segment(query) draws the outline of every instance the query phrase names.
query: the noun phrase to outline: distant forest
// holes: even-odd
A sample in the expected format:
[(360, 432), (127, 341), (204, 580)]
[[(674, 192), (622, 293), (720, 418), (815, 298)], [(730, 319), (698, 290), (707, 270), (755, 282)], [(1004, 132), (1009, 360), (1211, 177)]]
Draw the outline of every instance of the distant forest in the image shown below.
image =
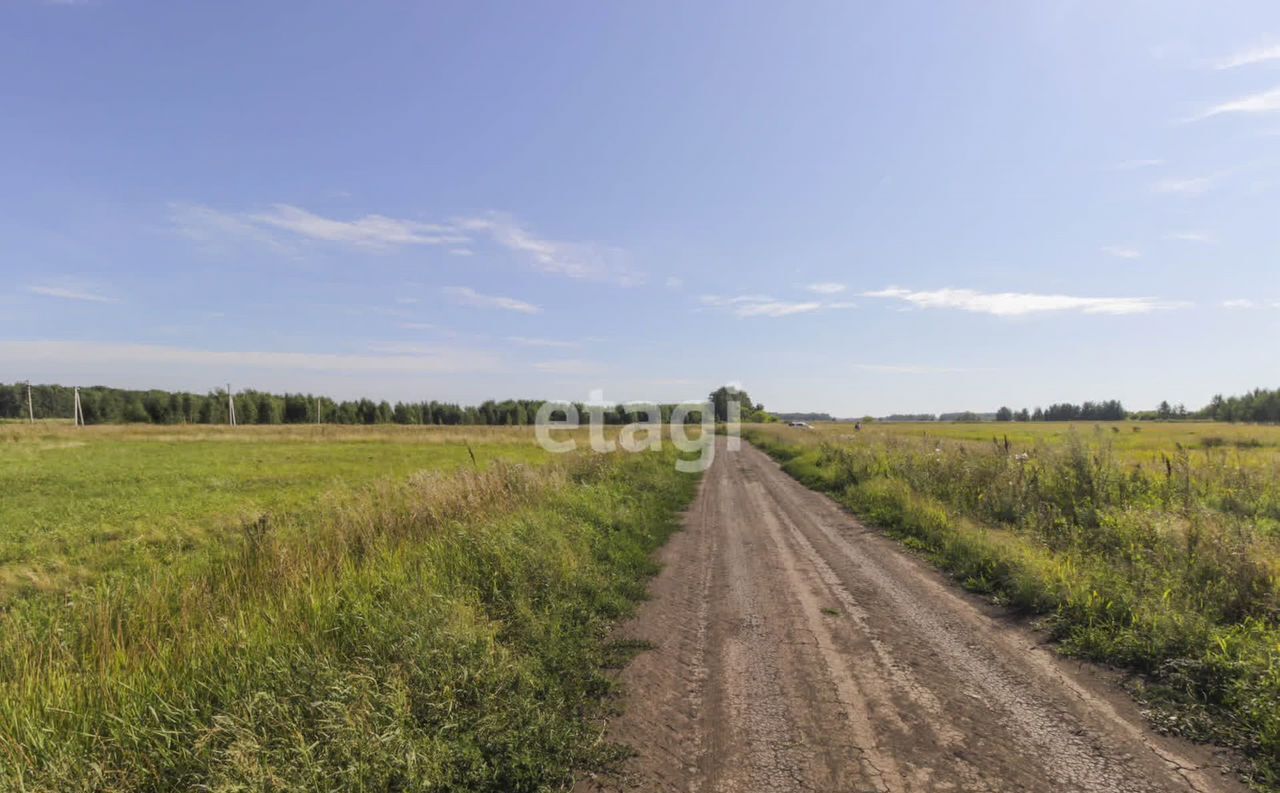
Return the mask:
[[(338, 424), (525, 425), (533, 422), (543, 400), (490, 400), (471, 407), (437, 400), (393, 403), (365, 399), (340, 401), (309, 394), (276, 394), (246, 389), (233, 394), (237, 419), (240, 424), (305, 424), (319, 421)], [(1256, 389), (1246, 394), (1232, 397), (1215, 396), (1208, 406), (1193, 411), (1165, 401), (1152, 411), (1127, 412), (1119, 400), (1053, 404), (1046, 408), (1014, 410), (1006, 406), (992, 413), (896, 414), (879, 418), (883, 421), (1003, 421), (1008, 422), (1146, 420), (1205, 420), (1254, 423), (1280, 423), (1280, 390)], [(86, 423), (227, 424), (227, 392), (221, 389), (204, 394), (158, 390), (133, 390), (96, 386), (79, 389)], [(73, 411), (73, 388), (56, 385), (32, 385), (32, 407), (36, 419), (70, 419)], [(775, 420), (743, 392), (721, 387), (710, 395), (718, 420), (725, 420), (727, 398), (735, 397), (741, 402), (743, 421)], [(0, 419), (27, 419), (26, 384), (0, 384)], [(606, 424), (622, 424), (639, 419), (622, 404), (604, 411)], [(779, 413), (776, 418), (784, 420), (834, 421), (827, 413)], [(669, 420), (674, 405), (662, 405), (662, 421)], [(586, 421), (585, 406), (578, 404), (581, 420)]]
[(895, 414), (878, 419), (886, 422), (972, 421), (1025, 422), (1147, 420), (1202, 420), (1251, 423), (1280, 423), (1280, 389), (1269, 390), (1260, 388), (1240, 396), (1225, 397), (1217, 394), (1207, 406), (1197, 410), (1188, 410), (1185, 406), (1164, 401), (1154, 410), (1142, 411), (1127, 411), (1119, 400), (1110, 400), (1078, 404), (1066, 403), (1053, 404), (1046, 408), (1037, 407), (1033, 410), (1002, 407), (993, 414), (960, 413), (928, 414)]
[(780, 421), (829, 422), (838, 420), (828, 413), (812, 412), (796, 412), (792, 413), (777, 413), (773, 415)]
[[(544, 400), (490, 400), (474, 406), (435, 401), (391, 403), (366, 399), (339, 401), (309, 394), (274, 394), (252, 390), (237, 391), (232, 395), (238, 424), (306, 424), (310, 423), (438, 425), (481, 425), (514, 426), (532, 424)], [(141, 423), (166, 424), (228, 424), (228, 395), (224, 389), (202, 394), (156, 390), (132, 390), (98, 386), (80, 388), (81, 406), (86, 424)], [(72, 419), (75, 390), (57, 385), (31, 385), (31, 406), (36, 420)], [(764, 420), (763, 406), (753, 404), (747, 393), (723, 387), (708, 395), (718, 420), (726, 419), (728, 398), (738, 398), (744, 421)], [(27, 384), (0, 384), (0, 419), (28, 419)], [(639, 420), (641, 416), (621, 405), (604, 410), (605, 424), (623, 424)], [(660, 405), (663, 422), (669, 421), (674, 405)], [(581, 423), (587, 423), (586, 406), (577, 404)]]
[(1110, 421), (1125, 420), (1129, 415), (1119, 400), (1108, 400), (1100, 402), (1085, 402), (1079, 405), (1068, 403), (1052, 404), (1046, 410), (1038, 407), (1029, 412), (1026, 407), (1016, 412), (1007, 407), (999, 408), (994, 417), (996, 421), (1075, 421), (1079, 420)]

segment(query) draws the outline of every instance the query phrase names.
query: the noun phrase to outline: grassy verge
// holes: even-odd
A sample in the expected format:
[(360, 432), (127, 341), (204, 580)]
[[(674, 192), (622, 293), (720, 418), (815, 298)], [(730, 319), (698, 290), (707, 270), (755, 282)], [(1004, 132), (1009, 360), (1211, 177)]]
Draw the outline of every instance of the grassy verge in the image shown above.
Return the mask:
[(1043, 619), (1065, 652), (1142, 672), (1134, 692), (1151, 705), (1158, 727), (1234, 747), (1251, 760), (1247, 778), (1260, 789), (1280, 789), (1280, 593), (1274, 521), (1267, 516), (1280, 484), (1250, 469), (1194, 470), (1174, 451), (1155, 471), (1112, 459), (1105, 444), (1070, 435), (1057, 443), (1024, 447), (873, 435), (832, 440), (783, 429), (754, 429), (745, 435), (805, 485), (829, 493), (857, 514), (921, 552), (968, 587)]
[(250, 523), (239, 538), (174, 565), (104, 580), (63, 600), (36, 598), (15, 601), (0, 621), (0, 789), (32, 791), (241, 790), (418, 790), (519, 791), (560, 789), (578, 768), (599, 767), (612, 757), (593, 723), (609, 684), (600, 671), (617, 654), (607, 645), (607, 627), (641, 598), (653, 551), (675, 527), (675, 514), (692, 496), (695, 478), (675, 472), (671, 454), (588, 457), (534, 468), (498, 464), (482, 471), (427, 474), (370, 488), (304, 525)]

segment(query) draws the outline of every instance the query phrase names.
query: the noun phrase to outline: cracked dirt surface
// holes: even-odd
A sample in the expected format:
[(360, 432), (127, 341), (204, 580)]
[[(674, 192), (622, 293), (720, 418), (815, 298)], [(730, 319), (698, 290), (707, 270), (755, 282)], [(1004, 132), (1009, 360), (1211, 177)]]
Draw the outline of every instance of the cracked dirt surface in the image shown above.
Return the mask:
[(653, 643), (620, 674), (626, 689), (621, 714), (608, 728), (610, 738), (631, 745), (637, 753), (621, 778), (584, 780), (575, 791), (1031, 791), (1244, 791), (1209, 749), (1151, 733), (1130, 701), (1103, 672), (1053, 655), (1041, 636), (970, 595), (872, 529), (863, 526), (827, 498), (799, 485), (750, 444), (733, 453), (723, 439), (682, 530), (660, 553), (664, 568), (649, 588), (652, 596), (623, 634)]

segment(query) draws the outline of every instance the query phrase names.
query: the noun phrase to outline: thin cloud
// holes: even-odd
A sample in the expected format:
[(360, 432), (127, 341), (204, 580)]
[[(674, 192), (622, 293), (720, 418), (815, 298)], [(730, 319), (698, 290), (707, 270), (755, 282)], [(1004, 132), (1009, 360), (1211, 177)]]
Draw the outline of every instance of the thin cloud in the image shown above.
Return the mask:
[(761, 316), (770, 317), (780, 317), (812, 312), (822, 308), (822, 303), (816, 301), (796, 302), (779, 300), (763, 295), (745, 295), (733, 297), (725, 297), (713, 295), (705, 295), (699, 299), (704, 305), (727, 309), (740, 318)]
[(101, 294), (87, 287), (68, 282), (61, 284), (37, 284), (26, 287), (27, 292), (40, 296), (66, 300), (103, 303), (113, 303), (119, 301), (114, 298)]
[(608, 281), (629, 287), (644, 282), (644, 274), (631, 267), (621, 249), (592, 243), (558, 241), (544, 238), (509, 216), (497, 213), (440, 223), (371, 213), (350, 219), (327, 217), (294, 205), (279, 203), (259, 212), (227, 212), (197, 204), (170, 204), (170, 221), (179, 233), (206, 244), (218, 244), (233, 240), (249, 240), (295, 254), (299, 243), (328, 243), (380, 251), (389, 251), (418, 246), (443, 246), (451, 256), (473, 257), (476, 245), (486, 239), (531, 261), (536, 270), (579, 279)]
[(590, 243), (557, 241), (539, 236), (511, 217), (498, 213), (481, 217), (462, 218), (455, 222), (458, 227), (467, 232), (486, 234), (497, 244), (531, 261), (535, 269), (546, 273), (587, 280), (608, 281), (625, 286), (632, 286), (644, 282), (644, 275), (629, 266), (624, 252), (616, 248)]
[(1173, 232), (1167, 235), (1167, 239), (1173, 240), (1203, 243), (1207, 243), (1212, 241), (1212, 237), (1208, 233), (1193, 231), (1181, 231), (1179, 232)]
[(810, 291), (819, 294), (829, 295), (836, 294), (843, 292), (847, 288), (844, 284), (832, 282), (810, 283), (806, 288)]
[(669, 276), (664, 280), (664, 285), (667, 289), (676, 290), (682, 289), (684, 285), (683, 279), (677, 276)]
[(16, 362), (34, 362), (75, 368), (106, 365), (140, 365), (187, 366), (218, 370), (241, 368), (333, 372), (459, 373), (501, 370), (501, 361), (496, 355), (479, 350), (447, 348), (416, 348), (415, 354), (361, 355), (299, 352), (249, 351), (217, 351), (159, 345), (64, 341), (17, 341), (0, 343), (0, 359)]
[(478, 308), (495, 309), (527, 314), (536, 314), (542, 311), (540, 307), (530, 303), (510, 297), (487, 295), (479, 293), (468, 287), (447, 287), (442, 290), (459, 304)]
[(1162, 159), (1132, 159), (1117, 163), (1113, 166), (1113, 170), (1124, 171), (1135, 170), (1163, 165), (1165, 161)]
[(1220, 175), (1188, 178), (1173, 178), (1161, 180), (1152, 185), (1152, 189), (1157, 193), (1192, 195), (1197, 195), (1205, 192)]
[(1280, 300), (1261, 301), (1249, 299), (1229, 299), (1223, 301), (1219, 304), (1222, 308), (1234, 310), (1271, 309), (1280, 308)]
[(259, 225), (282, 230), (304, 238), (374, 248), (395, 248), (419, 245), (452, 245), (468, 242), (469, 238), (450, 226), (371, 214), (351, 220), (327, 218), (298, 207), (286, 204), (275, 204), (270, 211), (248, 216), (245, 220)]
[(1135, 259), (1140, 258), (1142, 254), (1139, 250), (1133, 248), (1122, 246), (1104, 246), (1101, 250), (1105, 253), (1116, 258), (1131, 259)]
[(205, 244), (222, 244), (235, 240), (248, 240), (294, 254), (302, 243), (328, 243), (380, 251), (395, 251), (406, 247), (443, 246), (451, 256), (475, 256), (477, 245), (486, 240), (531, 261), (536, 270), (578, 279), (608, 281), (628, 287), (644, 282), (644, 274), (631, 266), (622, 250), (596, 243), (572, 242), (543, 238), (509, 215), (495, 213), (478, 217), (464, 217), (444, 223), (374, 214), (344, 219), (324, 216), (288, 203), (276, 203), (264, 212), (227, 212), (195, 203), (173, 203), (169, 207), (170, 222), (180, 234)]
[(898, 300), (921, 309), (952, 309), (1004, 317), (1014, 317), (1057, 312), (1077, 312), (1087, 314), (1125, 315), (1142, 314), (1183, 305), (1149, 297), (1085, 297), (1051, 294), (1019, 293), (985, 293), (974, 290), (947, 288), (929, 291), (915, 291), (893, 287), (886, 289), (863, 293), (864, 297)]
[(1280, 60), (1280, 45), (1271, 45), (1252, 48), (1236, 53), (1219, 60), (1214, 65), (1215, 70), (1224, 70), (1273, 61)]
[(777, 299), (766, 295), (747, 295), (733, 296), (704, 295), (699, 300), (705, 306), (727, 310), (739, 318), (760, 317), (782, 317), (831, 309), (854, 308), (854, 304), (847, 301), (835, 302), (811, 301), (790, 301)]
[(505, 339), (511, 343), (522, 347), (563, 349), (576, 348), (581, 347), (581, 343), (576, 341), (560, 340), (541, 338), (514, 336), (510, 336)]
[(202, 245), (217, 246), (232, 241), (244, 240), (266, 246), (285, 253), (291, 253), (292, 249), (269, 232), (242, 216), (198, 204), (174, 202), (168, 205), (170, 223), (177, 233)]
[(1223, 115), (1270, 113), (1280, 111), (1280, 88), (1274, 88), (1269, 90), (1249, 95), (1213, 106), (1190, 119), (1196, 121)]
[(397, 326), (402, 329), (420, 331), (434, 330), (438, 329), (438, 326), (432, 323), (408, 321), (398, 323)]

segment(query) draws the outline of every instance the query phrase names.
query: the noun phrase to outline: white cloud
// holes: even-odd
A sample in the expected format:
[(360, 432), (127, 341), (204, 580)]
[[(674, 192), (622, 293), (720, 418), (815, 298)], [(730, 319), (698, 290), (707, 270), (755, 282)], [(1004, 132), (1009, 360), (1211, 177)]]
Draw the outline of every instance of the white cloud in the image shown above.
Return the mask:
[(744, 304), (735, 309), (735, 314), (740, 317), (760, 316), (775, 317), (780, 317), (816, 311), (822, 308), (822, 304), (817, 302), (801, 302), (771, 301), (771, 302)]
[(1231, 309), (1250, 309), (1255, 308), (1259, 305), (1250, 299), (1230, 299), (1222, 301), (1220, 305), (1224, 308)]
[(479, 236), (530, 260), (539, 271), (575, 278), (613, 282), (627, 287), (643, 282), (644, 274), (631, 267), (623, 250), (599, 244), (550, 240), (537, 235), (511, 217), (497, 213), (440, 223), (370, 214), (348, 220), (326, 217), (294, 205), (279, 203), (262, 212), (226, 212), (198, 204), (170, 204), (170, 221), (179, 233), (208, 245), (248, 239), (287, 252), (296, 252), (296, 242), (330, 243), (386, 251), (413, 246), (445, 246), (450, 255), (472, 257)]
[(644, 275), (630, 267), (623, 252), (616, 248), (590, 243), (556, 241), (538, 236), (509, 216), (494, 213), (486, 216), (459, 219), (456, 223), (458, 227), (468, 232), (480, 232), (488, 235), (498, 244), (531, 260), (536, 270), (578, 279), (608, 281), (630, 287), (644, 281)]
[(479, 293), (468, 287), (447, 287), (442, 290), (460, 304), (480, 308), (490, 308), (529, 314), (541, 313), (542, 309), (530, 303), (509, 297), (486, 295)]
[(815, 283), (811, 284), (806, 287), (809, 291), (819, 294), (829, 295), (836, 294), (845, 291), (846, 287), (844, 284), (831, 282), (824, 282), (820, 283)]
[(743, 295), (730, 297), (713, 295), (704, 295), (699, 299), (702, 304), (710, 307), (726, 309), (739, 318), (758, 317), (782, 317), (831, 309), (853, 308), (854, 304), (850, 302), (792, 301), (781, 300), (765, 295)]
[(1122, 246), (1104, 246), (1101, 250), (1108, 255), (1119, 258), (1128, 259), (1135, 259), (1141, 257), (1141, 252), (1134, 248)]
[(287, 240), (342, 244), (377, 250), (389, 250), (411, 246), (434, 245), (456, 245), (470, 241), (465, 234), (448, 225), (370, 214), (348, 220), (325, 217), (296, 206), (280, 203), (263, 212), (227, 212), (197, 204), (170, 204), (170, 220), (179, 233), (203, 243), (215, 244), (238, 239), (252, 240), (287, 252), (293, 249)]
[(174, 202), (169, 205), (169, 220), (178, 233), (204, 245), (219, 245), (228, 241), (247, 240), (286, 252), (291, 249), (273, 235), (242, 216), (217, 210), (203, 205)]
[(733, 297), (707, 295), (699, 298), (704, 305), (727, 309), (740, 318), (759, 316), (780, 317), (816, 311), (822, 308), (822, 304), (816, 301), (800, 302), (783, 301), (762, 295), (745, 295)]
[(1163, 165), (1165, 161), (1161, 159), (1133, 159), (1116, 163), (1113, 167), (1114, 170), (1126, 171), (1158, 166)]
[(669, 276), (664, 280), (664, 285), (667, 289), (676, 290), (682, 289), (684, 285), (683, 279), (677, 276)]
[(102, 294), (84, 283), (69, 279), (54, 283), (33, 284), (25, 288), (27, 292), (40, 296), (68, 300), (104, 303), (119, 302), (114, 298)]
[(402, 329), (419, 331), (434, 330), (438, 328), (438, 326), (432, 323), (408, 321), (398, 323), (398, 327)]
[(558, 340), (516, 336), (510, 336), (505, 340), (522, 347), (545, 348), (557, 348), (564, 349), (581, 347), (581, 343), (576, 341)]
[(1022, 316), (1041, 313), (1072, 311), (1088, 314), (1126, 315), (1147, 313), (1158, 310), (1178, 307), (1182, 305), (1148, 297), (1084, 297), (1050, 294), (1018, 293), (984, 293), (973, 290), (947, 288), (930, 291), (915, 291), (891, 287), (887, 289), (864, 293), (862, 296), (900, 300), (919, 308), (953, 309), (1005, 317)]
[(1280, 111), (1280, 88), (1274, 88), (1269, 90), (1253, 94), (1213, 106), (1195, 116), (1191, 120), (1201, 120), (1222, 115), (1268, 113)]
[(500, 361), (496, 355), (482, 351), (445, 348), (416, 348), (415, 354), (363, 355), (293, 352), (247, 351), (217, 351), (144, 344), (57, 341), (0, 341), (0, 359), (10, 363), (34, 362), (72, 369), (107, 365), (124, 367), (141, 365), (182, 366), (213, 370), (254, 369), (333, 372), (456, 373), (500, 370)]
[(1174, 178), (1161, 180), (1155, 183), (1152, 188), (1156, 192), (1163, 193), (1192, 195), (1197, 195), (1206, 191), (1217, 177), (1215, 174), (1210, 176), (1178, 179)]
[(1231, 55), (1216, 62), (1213, 67), (1218, 70), (1223, 70), (1262, 63), (1276, 60), (1280, 60), (1280, 45), (1268, 45), (1245, 50)]
[(449, 226), (372, 214), (346, 221), (323, 217), (298, 207), (286, 204), (275, 204), (270, 211), (247, 216), (245, 220), (263, 226), (279, 229), (309, 239), (375, 248), (392, 248), (416, 245), (450, 245), (467, 242), (468, 238)]
[(1212, 237), (1208, 234), (1204, 232), (1192, 231), (1181, 231), (1168, 234), (1166, 238), (1173, 240), (1206, 243), (1212, 241)]

